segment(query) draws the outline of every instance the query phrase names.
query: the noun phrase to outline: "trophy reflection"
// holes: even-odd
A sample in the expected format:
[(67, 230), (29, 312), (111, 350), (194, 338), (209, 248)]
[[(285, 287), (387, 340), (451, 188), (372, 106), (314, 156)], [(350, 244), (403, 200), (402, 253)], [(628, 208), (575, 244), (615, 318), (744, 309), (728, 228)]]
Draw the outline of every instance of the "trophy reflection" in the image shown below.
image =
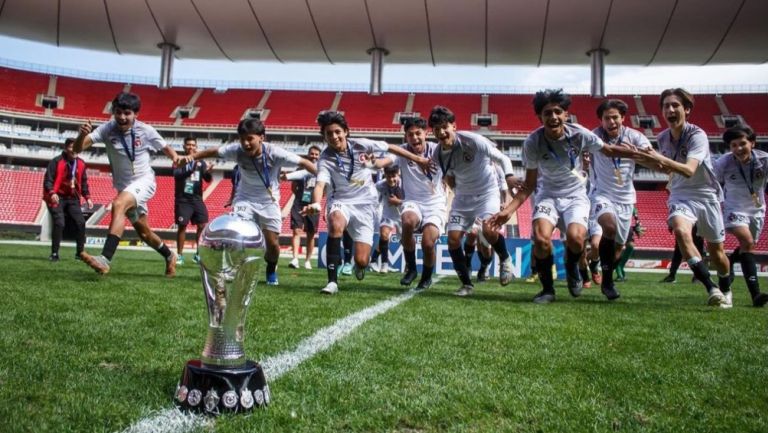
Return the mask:
[(203, 288), (208, 314), (208, 332), (201, 358), (188, 361), (175, 395), (176, 403), (184, 409), (214, 414), (224, 411), (244, 411), (270, 403), (270, 392), (260, 364), (246, 359), (243, 345), (246, 314), (257, 280), (265, 249), (265, 243), (262, 232), (254, 222), (241, 219), (232, 215), (221, 215), (208, 224), (201, 235), (198, 250)]

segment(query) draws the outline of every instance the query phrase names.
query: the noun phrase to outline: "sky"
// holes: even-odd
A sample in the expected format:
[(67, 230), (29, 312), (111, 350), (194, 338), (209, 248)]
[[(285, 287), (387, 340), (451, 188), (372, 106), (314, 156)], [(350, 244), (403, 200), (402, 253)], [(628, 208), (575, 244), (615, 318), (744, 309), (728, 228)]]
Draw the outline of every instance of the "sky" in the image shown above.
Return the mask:
[[(590, 73), (588, 65), (567, 67), (520, 67), (426, 66), (385, 64), (383, 74), (383, 87), (385, 91), (476, 91), (529, 93), (544, 87), (561, 87), (572, 93), (588, 93), (590, 88)], [(173, 68), (172, 82), (177, 85), (189, 85), (188, 80), (209, 82), (202, 87), (257, 87), (314, 89), (368, 90), (370, 71), (370, 64), (325, 64), (188, 60), (175, 60)], [(685, 87), (694, 92), (730, 92), (768, 91), (768, 64), (750, 65), (636, 67), (607, 65), (605, 81), (607, 93), (655, 93), (666, 87)], [(77, 75), (103, 79), (103, 74), (141, 78), (137, 83), (158, 83), (160, 70), (160, 57), (125, 55), (54, 46), (0, 35), (0, 63), (9, 66), (31, 64), (47, 73), (49, 67), (57, 68), (61, 75), (70, 75), (75, 70)]]

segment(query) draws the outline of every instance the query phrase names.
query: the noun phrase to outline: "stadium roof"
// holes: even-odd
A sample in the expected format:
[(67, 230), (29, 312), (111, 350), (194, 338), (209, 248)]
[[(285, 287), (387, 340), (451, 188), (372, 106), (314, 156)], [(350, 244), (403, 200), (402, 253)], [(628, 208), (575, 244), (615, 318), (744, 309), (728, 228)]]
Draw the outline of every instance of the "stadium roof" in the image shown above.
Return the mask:
[(72, 1), (30, 0), (0, 0), (0, 34), (62, 46), (76, 47), (127, 54), (160, 55), (159, 42), (169, 42), (179, 47), (176, 58), (342, 63), (370, 61), (369, 48), (380, 47), (388, 50), (387, 63), (412, 64), (530, 65), (568, 65), (589, 64), (588, 51), (599, 48), (610, 51), (604, 62), (616, 65), (699, 65), (725, 63), (763, 63), (768, 61), (768, 28), (763, 22), (768, 13), (768, 1), (762, 0), (427, 0), (83, 0)]

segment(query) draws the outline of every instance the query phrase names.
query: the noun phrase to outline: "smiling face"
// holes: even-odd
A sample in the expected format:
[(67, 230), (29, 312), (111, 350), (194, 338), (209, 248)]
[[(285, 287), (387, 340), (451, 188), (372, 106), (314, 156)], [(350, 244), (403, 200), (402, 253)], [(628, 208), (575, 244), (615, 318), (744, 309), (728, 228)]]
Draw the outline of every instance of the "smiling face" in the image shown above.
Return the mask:
[(336, 152), (342, 152), (346, 151), (347, 145), (348, 130), (336, 123), (331, 123), (323, 128), (323, 136), (328, 145)]
[(439, 124), (432, 126), (432, 132), (435, 137), (441, 145), (446, 146), (452, 146), (455, 141), (456, 133), (456, 127), (455, 122), (446, 122)]
[(197, 151), (197, 144), (195, 140), (186, 140), (184, 143), (183, 147), (186, 154), (187, 155), (194, 155)]
[(264, 135), (252, 134), (241, 134), (239, 137), (241, 147), (249, 156), (254, 157), (259, 156), (262, 151), (262, 144), (264, 139)]
[(751, 141), (745, 136), (742, 136), (732, 140), (728, 144), (730, 150), (737, 160), (743, 163), (748, 162), (751, 157), (751, 153), (755, 145), (755, 142)]
[(545, 133), (549, 138), (558, 139), (563, 136), (565, 124), (568, 118), (568, 111), (564, 109), (557, 103), (550, 103), (545, 105), (538, 117), (545, 129)]
[(118, 125), (121, 131), (125, 132), (129, 130), (134, 124), (137, 114), (133, 110), (120, 108), (114, 108), (113, 112), (114, 118)]
[(320, 154), (320, 150), (316, 148), (311, 148), (308, 153), (307, 157), (311, 162), (315, 163), (319, 160)]
[(624, 116), (622, 116), (619, 110), (615, 108), (611, 108), (604, 111), (601, 120), (601, 125), (602, 127), (610, 138), (615, 138), (619, 136), (620, 130), (624, 120)]
[(411, 126), (405, 133), (405, 140), (408, 144), (413, 153), (419, 154), (423, 154), (425, 148), (426, 138), (426, 131), (418, 126)]
[(672, 94), (664, 98), (662, 102), (662, 113), (670, 129), (678, 129), (683, 127), (690, 112), (690, 108), (685, 108), (682, 99), (676, 95)]

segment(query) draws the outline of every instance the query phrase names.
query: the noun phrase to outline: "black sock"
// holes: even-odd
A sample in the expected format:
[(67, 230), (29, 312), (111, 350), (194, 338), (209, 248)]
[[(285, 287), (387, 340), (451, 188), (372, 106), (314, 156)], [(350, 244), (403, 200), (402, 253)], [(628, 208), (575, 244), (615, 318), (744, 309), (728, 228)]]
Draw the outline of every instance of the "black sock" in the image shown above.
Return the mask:
[(84, 224), (80, 229), (80, 230), (77, 236), (76, 243), (76, 255), (79, 256), (83, 252), (86, 238), (86, 234)]
[(112, 234), (108, 234), (104, 245), (102, 251), (102, 255), (109, 260), (111, 260), (115, 253), (120, 241), (120, 237)]
[(566, 246), (566, 273), (568, 277), (574, 278), (578, 278), (579, 274), (579, 268), (578, 266), (581, 254), (581, 252), (574, 253)]
[(326, 253), (327, 261), (327, 266), (328, 282), (337, 282), (337, 269), (341, 262), (341, 238), (333, 237), (329, 237), (328, 240)]
[(614, 240), (603, 237), (599, 244), (599, 251), (602, 275), (602, 286), (607, 287), (611, 287), (613, 284), (613, 276), (615, 255), (616, 253), (615, 244)]
[(463, 249), (464, 249), (465, 261), (468, 270), (472, 270), (472, 260), (474, 253), (476, 249), (476, 246), (465, 242)]
[(431, 280), (434, 267), (432, 266), (428, 266), (424, 265), (423, 268), (421, 277), (420, 282), (425, 282)]
[(171, 257), (171, 252), (169, 248), (163, 242), (159, 247), (155, 248), (153, 248), (167, 260)]
[(589, 269), (591, 273), (597, 273), (598, 271), (598, 267), (600, 263), (600, 260), (594, 260), (594, 261), (590, 259), (589, 262)]
[(343, 235), (343, 245), (344, 249), (343, 251), (344, 259), (344, 263), (351, 263), (352, 257), (353, 240), (349, 234), (345, 231)]
[(678, 245), (676, 244), (670, 265), (669, 274), (672, 278), (675, 278), (677, 272), (682, 262), (682, 254), (680, 249)]
[(404, 255), (406, 263), (406, 269), (409, 271), (416, 271), (417, 268), (416, 263), (416, 254), (415, 250), (410, 251), (406, 250), (404, 250)]
[(388, 264), (389, 242), (389, 240), (380, 239), (379, 242), (379, 254), (381, 258), (381, 261), (382, 265)]
[(267, 260), (266, 273), (267, 275), (271, 274), (275, 272), (276, 272), (277, 264), (278, 264), (277, 261), (272, 262), (268, 261)]
[(735, 273), (734, 268), (734, 264), (737, 262), (741, 262), (741, 256), (740, 249), (738, 246), (732, 253), (732, 254), (728, 256), (729, 264), (729, 273), (731, 277), (732, 278), (733, 278)]
[(554, 282), (552, 272), (553, 261), (554, 261), (553, 257), (551, 254), (544, 258), (536, 258), (536, 262), (537, 270), (542, 287), (544, 292), (550, 293), (554, 293)]
[(480, 259), (481, 267), (485, 267), (489, 266), (493, 259), (493, 255), (491, 253), (491, 256), (487, 257), (480, 253), (478, 253), (478, 255)]
[(757, 276), (757, 271), (755, 258), (753, 253), (741, 253), (740, 255), (742, 271), (746, 282), (747, 287), (752, 297), (753, 298), (760, 293), (759, 282)]
[(370, 262), (373, 263), (377, 261), (380, 255), (379, 250), (374, 249), (371, 256)]
[(499, 257), (500, 263), (508, 259), (509, 255), (504, 237), (499, 235), (495, 243), (492, 245), (493, 249)]
[(449, 249), (449, 253), (451, 257), (454, 268), (463, 285), (472, 285), (468, 270), (466, 265), (465, 258), (462, 248), (457, 248), (455, 249)]
[(711, 280), (709, 271), (705, 263), (701, 260), (693, 265), (691, 265), (689, 261), (689, 266), (696, 277), (705, 287), (708, 293), (714, 288)]
[(730, 291), (731, 290), (730, 285), (731, 287), (731, 279), (729, 274), (722, 276), (718, 274), (718, 288), (722, 291), (720, 292), (726, 293)]
[(590, 281), (590, 277), (589, 270), (586, 268), (579, 268), (579, 272), (582, 280), (583, 282), (587, 282)]

